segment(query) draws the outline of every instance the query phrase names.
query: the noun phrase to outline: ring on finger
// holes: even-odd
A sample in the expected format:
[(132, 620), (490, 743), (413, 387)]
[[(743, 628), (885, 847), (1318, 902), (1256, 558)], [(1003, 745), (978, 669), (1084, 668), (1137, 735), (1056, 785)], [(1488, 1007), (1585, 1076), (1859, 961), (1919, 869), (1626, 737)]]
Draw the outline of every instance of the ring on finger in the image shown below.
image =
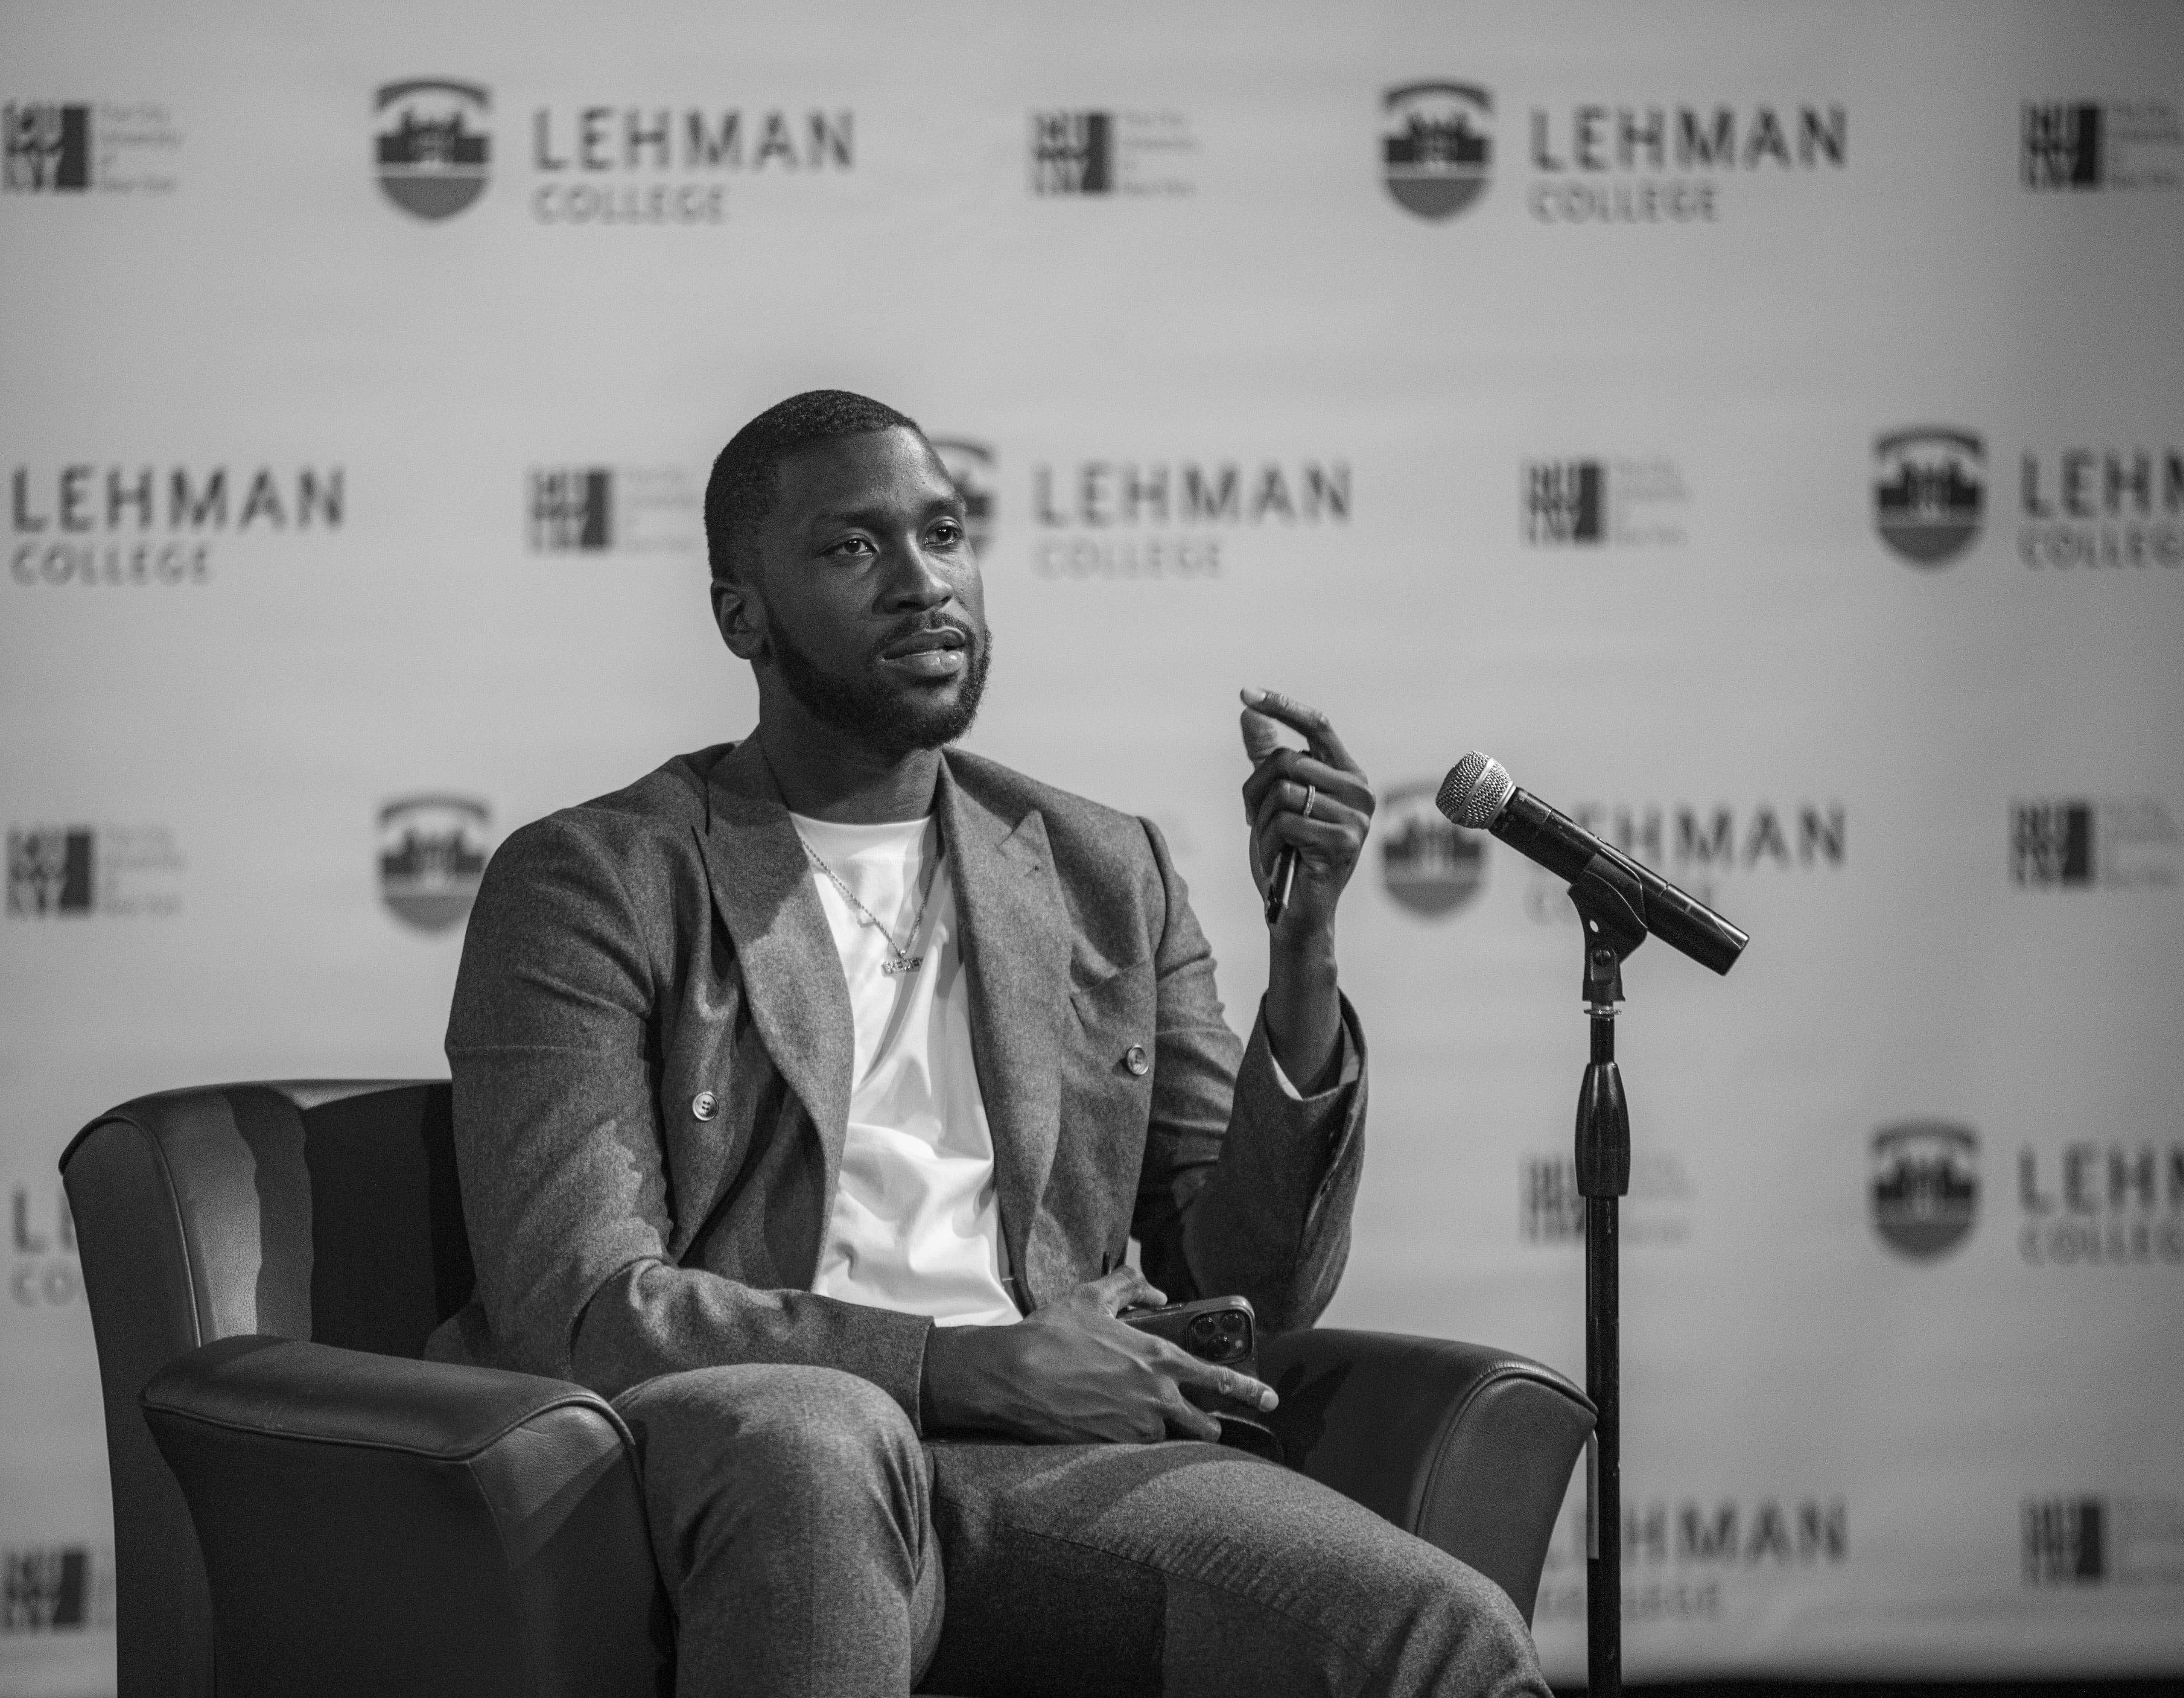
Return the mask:
[(1312, 818), (1317, 796), (1316, 785), (1308, 784), (1306, 788), (1305, 798), (1301, 810), (1301, 816), (1307, 819)]

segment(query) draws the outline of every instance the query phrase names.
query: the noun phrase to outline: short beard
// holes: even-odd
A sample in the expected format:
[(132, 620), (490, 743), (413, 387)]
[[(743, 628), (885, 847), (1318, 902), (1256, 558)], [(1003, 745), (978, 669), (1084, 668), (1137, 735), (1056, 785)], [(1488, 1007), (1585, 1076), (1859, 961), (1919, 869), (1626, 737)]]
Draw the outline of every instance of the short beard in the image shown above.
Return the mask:
[[(967, 646), (967, 667), (961, 686), (949, 706), (932, 706), (893, 692), (878, 679), (868, 675), (850, 681), (826, 674), (777, 623), (767, 634), (772, 654), (788, 691), (817, 719), (863, 742), (892, 762), (916, 751), (938, 749), (964, 736), (971, 728), (980, 705), (990, 662), (991, 634), (979, 632)], [(956, 622), (933, 621), (935, 628)]]

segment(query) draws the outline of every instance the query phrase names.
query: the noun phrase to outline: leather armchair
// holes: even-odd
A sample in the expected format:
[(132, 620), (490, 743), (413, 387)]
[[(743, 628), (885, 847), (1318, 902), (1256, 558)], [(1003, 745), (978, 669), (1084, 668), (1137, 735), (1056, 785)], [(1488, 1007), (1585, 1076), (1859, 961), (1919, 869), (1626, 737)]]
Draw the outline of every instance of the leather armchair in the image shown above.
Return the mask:
[[(86, 1125), (62, 1156), (99, 1355), (114, 1504), (120, 1698), (295, 1694), (635, 1695), (672, 1689), (672, 1619), (653, 1564), (629, 1436), (610, 1405), (581, 1387), (537, 1377), (421, 1361), (426, 1335), (466, 1299), (471, 1285), (444, 1082), (249, 1083), (161, 1093), (125, 1103)], [(1262, 1371), (1284, 1395), (1273, 1421), (1290, 1462), (1495, 1578), (1529, 1616), (1555, 1514), (1594, 1416), (1581, 1393), (1538, 1364), (1474, 1345), (1323, 1328), (1264, 1340)]]

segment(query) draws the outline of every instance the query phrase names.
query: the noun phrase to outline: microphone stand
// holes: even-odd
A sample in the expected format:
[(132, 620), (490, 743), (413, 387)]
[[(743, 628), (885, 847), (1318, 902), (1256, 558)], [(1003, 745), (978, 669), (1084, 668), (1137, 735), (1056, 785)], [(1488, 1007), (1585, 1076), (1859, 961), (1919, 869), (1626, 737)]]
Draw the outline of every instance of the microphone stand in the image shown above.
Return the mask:
[(1590, 1059), (1583, 1077), (1575, 1120), (1575, 1169), (1585, 1220), (1586, 1391), (1596, 1410), (1596, 1427), (1588, 1447), (1587, 1536), (1588, 1698), (1620, 1698), (1621, 1674), (1618, 1206), (1629, 1189), (1630, 1147), (1627, 1106), (1614, 1052), (1614, 1023), (1624, 994), (1619, 966), (1648, 935), (1639, 916), (1644, 896), (1627, 872), (1603, 856), (1595, 855), (1568, 890), (1584, 928), (1585, 949), (1582, 994), (1590, 1026)]

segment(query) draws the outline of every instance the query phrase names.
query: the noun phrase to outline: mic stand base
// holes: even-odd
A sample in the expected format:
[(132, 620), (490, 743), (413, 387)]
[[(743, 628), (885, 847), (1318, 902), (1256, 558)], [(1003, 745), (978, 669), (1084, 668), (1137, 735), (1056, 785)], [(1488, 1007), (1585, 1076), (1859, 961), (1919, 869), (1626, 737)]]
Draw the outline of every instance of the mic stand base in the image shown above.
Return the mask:
[(1630, 1150), (1627, 1105), (1614, 1051), (1614, 1023), (1623, 995), (1619, 965), (1648, 935), (1638, 917), (1640, 896), (1620, 868), (1596, 855), (1568, 889), (1585, 932), (1584, 1005), (1590, 1022), (1590, 1059), (1583, 1077), (1575, 1120), (1575, 1167), (1580, 1195), (1585, 1199), (1586, 1390), (1598, 1413), (1588, 1452), (1587, 1533), (1588, 1691), (1591, 1698), (1619, 1698), (1621, 1685), (1621, 1579), (1618, 1201), (1629, 1190)]

